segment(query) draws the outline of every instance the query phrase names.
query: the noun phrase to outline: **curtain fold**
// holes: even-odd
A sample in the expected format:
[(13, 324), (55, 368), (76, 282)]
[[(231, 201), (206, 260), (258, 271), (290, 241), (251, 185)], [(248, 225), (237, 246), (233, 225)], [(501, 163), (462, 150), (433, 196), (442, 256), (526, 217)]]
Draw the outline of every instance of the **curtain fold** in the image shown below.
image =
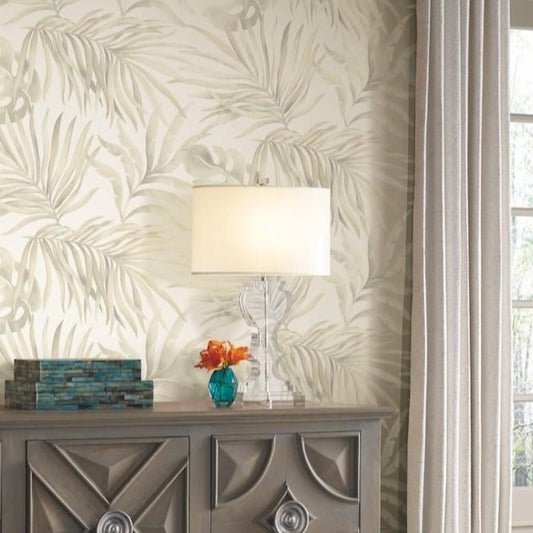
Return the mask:
[(415, 181), (413, 251), (413, 296), (410, 417), (408, 443), (408, 533), (506, 533), (510, 532), (511, 394), (509, 243), (508, 100), (507, 82), (509, 7), (505, 0), (417, 0), (417, 61), (415, 113)]

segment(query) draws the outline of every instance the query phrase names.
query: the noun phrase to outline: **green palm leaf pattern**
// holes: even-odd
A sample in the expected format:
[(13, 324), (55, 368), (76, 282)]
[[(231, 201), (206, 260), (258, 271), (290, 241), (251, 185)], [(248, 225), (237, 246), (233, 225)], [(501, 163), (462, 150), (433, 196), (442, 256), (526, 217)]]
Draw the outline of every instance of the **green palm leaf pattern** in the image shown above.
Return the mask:
[(183, 117), (177, 114), (166, 128), (157, 113), (154, 113), (148, 123), (142, 145), (123, 126), (119, 126), (119, 137), (117, 142), (106, 140), (103, 136), (99, 139), (105, 151), (118, 161), (118, 167), (99, 160), (93, 162), (101, 174), (111, 180), (117, 208), (123, 221), (143, 217), (148, 211), (153, 217), (159, 217), (159, 223), (163, 225), (169, 219), (183, 227), (188, 227), (188, 221), (177, 219), (184, 215), (191, 217), (183, 198), (190, 193), (190, 183), (183, 179), (176, 178), (175, 174), (194, 148), (198, 139), (203, 134), (195, 134), (189, 137), (183, 134)]
[(14, 296), (16, 300), (26, 282), (31, 287), (39, 278), (43, 283), (43, 300), (48, 300), (54, 289), (60, 291), (60, 300), (64, 308), (74, 305), (83, 318), (90, 312), (99, 312), (104, 315), (107, 323), (112, 327), (117, 322), (123, 326), (128, 325), (135, 333), (140, 325), (144, 325), (144, 310), (146, 306), (157, 309), (156, 294), (179, 310), (166, 293), (151, 282), (150, 271), (146, 266), (164, 245), (147, 227), (143, 231), (136, 225), (111, 226), (108, 221), (88, 220), (77, 232), (58, 225), (44, 226), (25, 246), (21, 261), (19, 279)]
[(7, 212), (16, 213), (24, 215), (17, 229), (40, 219), (50, 218), (56, 221), (86, 204), (96, 189), (83, 191), (84, 178), (98, 150), (90, 133), (88, 122), (81, 129), (77, 119), (72, 119), (66, 128), (62, 125), (64, 116), (60, 115), (51, 124), (46, 116), (38, 131), (32, 115), (27, 122), (9, 123), (0, 128), (0, 177), (2, 181), (2, 205)]
[(157, 75), (166, 74), (168, 69), (167, 58), (172, 55), (172, 47), (166, 39), (170, 30), (161, 25), (130, 18), (116, 18), (101, 12), (90, 12), (77, 23), (60, 17), (52, 16), (44, 18), (29, 32), (24, 41), (19, 64), (18, 79), (37, 68), (42, 53), (45, 63), (44, 92), (51, 90), (53, 76), (61, 84), (63, 101), (74, 97), (82, 110), (95, 105), (103, 105), (107, 116), (111, 118), (129, 119), (135, 126), (143, 120), (145, 103), (151, 101), (155, 108), (159, 106), (158, 97), (163, 96), (181, 111), (179, 103), (166, 85)]
[[(356, 327), (333, 330), (329, 324), (315, 325), (303, 341), (293, 332), (283, 331), (280, 336), (282, 348), (284, 368), (289, 375), (296, 377), (299, 386), (310, 396), (329, 402), (337, 402), (348, 401), (357, 403), (394, 404), (395, 400), (392, 386), (396, 383), (399, 372), (399, 361), (391, 357), (399, 348), (395, 346), (396, 336), (384, 328), (376, 328), (371, 334)], [(379, 345), (379, 355), (375, 352)]]
[(10, 24), (23, 20), (26, 16), (34, 14), (41, 11), (59, 15), (63, 9), (73, 4), (79, 3), (84, 0), (16, 0), (8, 3), (23, 6), (29, 6), (22, 9), (8, 19)]
[[(246, 31), (242, 30), (226, 34), (226, 41), (200, 27), (198, 31), (206, 40), (206, 47), (202, 49), (186, 46), (181, 50), (187, 69), (187, 82), (209, 90), (206, 96), (216, 102), (210, 109), (204, 120), (212, 119), (216, 123), (241, 117), (250, 117), (254, 119), (251, 130), (255, 130), (266, 124), (279, 123), (287, 126), (291, 121), (311, 110), (320, 96), (310, 97), (308, 93), (314, 70), (320, 61), (314, 34), (305, 35), (303, 27), (295, 29), (289, 23), (283, 28), (279, 43), (270, 41), (266, 33), (265, 23), (261, 22), (255, 27)], [(199, 59), (202, 65), (199, 69)]]

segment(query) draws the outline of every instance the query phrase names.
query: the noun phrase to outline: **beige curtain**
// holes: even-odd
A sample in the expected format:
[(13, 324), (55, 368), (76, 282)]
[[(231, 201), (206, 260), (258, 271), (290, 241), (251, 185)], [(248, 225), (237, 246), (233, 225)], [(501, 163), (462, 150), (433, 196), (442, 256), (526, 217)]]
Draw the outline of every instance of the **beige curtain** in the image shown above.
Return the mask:
[(506, 0), (417, 0), (417, 65), (415, 151), (414, 267), (411, 384), (408, 462), (408, 533), (509, 533), (510, 524), (511, 393), (509, 262), (507, 59), (509, 6)]

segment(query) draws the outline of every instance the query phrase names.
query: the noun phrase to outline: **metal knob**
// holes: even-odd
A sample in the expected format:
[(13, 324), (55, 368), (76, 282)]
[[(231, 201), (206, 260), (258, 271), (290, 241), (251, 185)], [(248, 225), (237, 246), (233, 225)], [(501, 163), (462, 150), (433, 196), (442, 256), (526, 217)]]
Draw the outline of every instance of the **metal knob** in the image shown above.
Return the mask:
[(133, 523), (129, 515), (121, 511), (110, 511), (102, 515), (98, 522), (97, 526), (96, 533), (134, 533)]
[(305, 533), (310, 522), (308, 510), (299, 502), (290, 500), (285, 502), (278, 507), (275, 514), (274, 521), (275, 531), (278, 533)]

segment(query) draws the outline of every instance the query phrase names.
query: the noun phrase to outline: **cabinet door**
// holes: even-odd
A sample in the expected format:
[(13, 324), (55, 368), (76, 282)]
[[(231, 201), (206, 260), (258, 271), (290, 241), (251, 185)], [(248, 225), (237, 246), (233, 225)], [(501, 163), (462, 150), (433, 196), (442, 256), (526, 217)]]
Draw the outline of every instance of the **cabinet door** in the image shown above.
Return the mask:
[(244, 531), (248, 533), (358, 533), (360, 525), (360, 467), (360, 436), (358, 432), (342, 433), (286, 434), (267, 436), (227, 436), (213, 437), (213, 464), (212, 533), (232, 533)]
[(102, 531), (116, 531), (120, 533), (183, 533), (188, 532), (189, 450), (188, 437), (148, 440), (137, 439), (121, 440), (53, 441), (31, 441), (27, 442), (28, 486), (28, 532), (33, 533), (72, 533), (96, 531), (99, 522)]

